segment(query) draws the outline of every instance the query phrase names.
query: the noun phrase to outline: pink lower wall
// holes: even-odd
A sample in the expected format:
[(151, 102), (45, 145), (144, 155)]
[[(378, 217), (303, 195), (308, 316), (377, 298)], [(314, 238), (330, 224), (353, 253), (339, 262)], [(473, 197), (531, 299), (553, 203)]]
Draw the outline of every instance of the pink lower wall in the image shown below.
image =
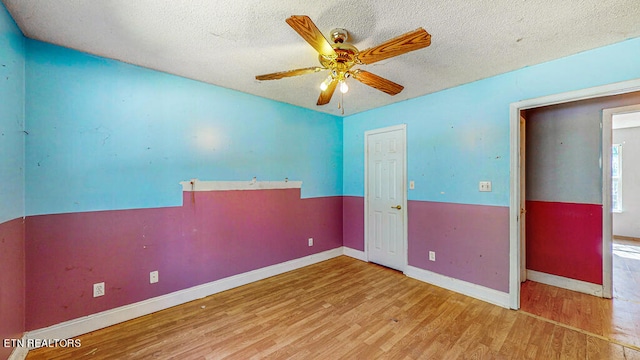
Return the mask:
[[(184, 192), (182, 207), (75, 213), (26, 217), (26, 280), (26, 330), (33, 330), (217, 280), (226, 277), (343, 246), (364, 251), (364, 199), (360, 197), (326, 197), (301, 199), (299, 189), (279, 190)], [(509, 223), (508, 208), (504, 207), (408, 201), (409, 265), (504, 292), (508, 292), (509, 262)], [(92, 298), (92, 283), (106, 282), (106, 296)], [(160, 283), (149, 285), (149, 271), (159, 270)], [(437, 252), (437, 262), (428, 261), (429, 250)], [(314, 237), (314, 247), (308, 247), (308, 237)]]
[(343, 242), (344, 246), (357, 250), (364, 251), (364, 198), (355, 196), (343, 196)]
[[(22, 338), (25, 328), (25, 263), (24, 222), (22, 218), (20, 218), (5, 222), (0, 224), (0, 340), (7, 339), (18, 339)], [(8, 358), (13, 350), (13, 348), (4, 346), (0, 343), (0, 359), (4, 359)]]
[[(33, 330), (242, 273), (342, 246), (342, 197), (328, 197), (301, 199), (299, 189), (281, 190), (221, 191), (183, 193), (183, 207), (93, 212), (34, 216), (26, 218), (26, 330)], [(92, 298), (92, 283), (105, 281), (106, 295), (98, 298)], [(149, 285), (149, 271), (159, 270), (160, 282)], [(308, 247), (308, 237), (314, 237), (314, 247)]]
[[(445, 203), (419, 201), (408, 201), (408, 257), (409, 265), (508, 293), (509, 287), (509, 208), (504, 207)], [(363, 251), (365, 246), (364, 239), (364, 197), (343, 197), (343, 222), (344, 246)], [(428, 261), (428, 251), (436, 251), (436, 262)]]
[(602, 284), (602, 205), (536, 201), (526, 201), (526, 259), (527, 269), (597, 284)]
[[(450, 277), (504, 292), (509, 292), (509, 208), (507, 207), (414, 201), (409, 201), (408, 206), (408, 237), (409, 265)], [(429, 251), (436, 251), (436, 262), (428, 260)]]

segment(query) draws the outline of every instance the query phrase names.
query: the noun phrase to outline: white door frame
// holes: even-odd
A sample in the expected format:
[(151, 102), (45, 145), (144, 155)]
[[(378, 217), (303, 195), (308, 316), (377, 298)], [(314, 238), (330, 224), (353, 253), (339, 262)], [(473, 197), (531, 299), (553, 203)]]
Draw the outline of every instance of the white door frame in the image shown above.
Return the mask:
[(369, 262), (369, 254), (368, 250), (369, 246), (369, 213), (369, 204), (368, 173), (369, 175), (368, 162), (369, 158), (368, 153), (368, 148), (369, 136), (386, 132), (401, 130), (404, 144), (404, 156), (402, 160), (403, 171), (402, 174), (402, 191), (403, 197), (401, 213), (403, 220), (403, 238), (402, 240), (404, 249), (403, 260), (403, 272), (406, 271), (408, 264), (408, 232), (407, 209), (407, 147), (406, 124), (401, 124), (393, 126), (371, 130), (365, 132), (364, 141), (364, 151), (365, 156), (364, 161), (364, 206), (365, 204), (364, 223), (365, 228), (364, 235), (364, 247), (365, 259)]
[(604, 269), (603, 276), (603, 297), (612, 298), (613, 294), (612, 287), (613, 283), (612, 264), (612, 242), (613, 232), (612, 213), (611, 182), (612, 148), (613, 142), (612, 135), (613, 116), (617, 114), (621, 114), (640, 111), (640, 104), (613, 108), (603, 110), (602, 119), (602, 133), (603, 139), (602, 143), (603, 197), (603, 220), (606, 216), (610, 221), (603, 223), (603, 265)]
[[(519, 220), (520, 200), (520, 111), (533, 108), (576, 101), (633, 92), (640, 90), (640, 78), (611, 84), (541, 97), (517, 102), (510, 104), (510, 216), (510, 259), (509, 282), (509, 304), (512, 309), (520, 309), (520, 258), (522, 250), (520, 246), (520, 224)], [(607, 294), (607, 289), (611, 290), (611, 258), (610, 241), (607, 246), (603, 238), (603, 294)], [(604, 179), (604, 169), (603, 171), (603, 214), (611, 212), (604, 205), (606, 194), (610, 191), (604, 191), (605, 181), (610, 183), (610, 179)], [(603, 217), (603, 231), (611, 228), (611, 219), (608, 215)], [(609, 145), (609, 156), (611, 150)], [(603, 151), (603, 156), (607, 155)]]

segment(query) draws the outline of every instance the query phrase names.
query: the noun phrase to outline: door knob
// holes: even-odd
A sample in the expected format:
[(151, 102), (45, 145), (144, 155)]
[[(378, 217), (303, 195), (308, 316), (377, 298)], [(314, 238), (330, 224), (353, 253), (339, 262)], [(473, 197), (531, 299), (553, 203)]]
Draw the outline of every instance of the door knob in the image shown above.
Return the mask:
[(395, 209), (396, 209), (400, 210), (401, 209), (401, 205), (396, 205), (398, 206), (393, 206), (390, 208)]

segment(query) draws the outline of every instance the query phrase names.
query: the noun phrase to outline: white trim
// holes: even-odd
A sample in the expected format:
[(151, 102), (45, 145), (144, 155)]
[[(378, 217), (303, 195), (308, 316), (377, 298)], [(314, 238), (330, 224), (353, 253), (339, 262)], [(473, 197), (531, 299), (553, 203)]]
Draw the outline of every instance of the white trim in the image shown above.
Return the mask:
[(509, 257), (510, 261), (509, 278), (509, 307), (512, 309), (520, 309), (520, 294), (521, 250), (520, 211), (521, 202), (520, 195), (521, 178), (520, 180), (520, 158), (521, 154), (520, 135), (520, 113), (521, 107), (520, 103), (510, 104), (510, 205), (509, 210), (510, 232), (510, 244)]
[[(14, 348), (14, 349), (7, 360), (25, 360), (27, 356), (29, 351), (28, 347), (24, 346), (26, 347), (18, 347)], [(27, 338), (26, 333), (21, 339), (23, 344), (27, 344)]]
[(344, 255), (347, 256), (363, 261), (368, 262), (367, 257), (365, 252), (347, 247), (343, 247), (344, 251)]
[(544, 284), (558, 287), (591, 295), (602, 297), (603, 293), (603, 286), (578, 280), (559, 276), (536, 271), (527, 269), (527, 276), (529, 280)]
[(612, 128), (613, 130), (633, 128), (640, 127), (640, 114), (637, 110), (635, 111), (631, 111), (631, 114), (615, 114), (622, 116), (617, 116), (612, 123)]
[(404, 273), (408, 276), (427, 283), (452, 291), (481, 300), (502, 307), (509, 308), (509, 293), (507, 293), (468, 282), (439, 274), (409, 265)]
[(612, 157), (612, 118), (613, 114), (610, 109), (605, 109), (603, 112), (601, 125), (602, 145), (600, 162), (602, 174), (602, 246), (603, 268), (603, 283), (601, 295), (607, 298), (612, 298), (613, 294), (612, 249), (613, 224), (612, 215), (612, 181), (611, 177)]
[(68, 339), (129, 320), (221, 292), (290, 271), (340, 256), (344, 254), (343, 247), (334, 249), (278, 264), (240, 274), (157, 297), (64, 322), (45, 328), (29, 331), (25, 336), (29, 339)]
[(538, 107), (558, 104), (571, 102), (614, 95), (623, 94), (640, 90), (640, 79), (631, 80), (599, 86), (577, 90), (573, 91), (545, 96), (521, 101), (512, 104), (512, 105), (517, 104), (520, 110), (528, 109)]
[(603, 109), (602, 120), (602, 157), (601, 161), (602, 167), (602, 184), (603, 206), (603, 242), (602, 246), (603, 260), (603, 297), (609, 298), (613, 298), (613, 272), (612, 247), (613, 229), (611, 187), (611, 175), (613, 120), (613, 115), (640, 111), (640, 104), (607, 109)]
[(183, 188), (183, 192), (200, 191), (218, 191), (241, 190), (259, 190), (282, 189), (298, 189), (302, 187), (302, 181), (291, 181), (287, 180), (283, 181), (258, 181), (254, 179), (250, 181), (202, 181), (197, 179), (193, 179), (189, 181), (181, 181), (180, 183)]
[[(640, 90), (640, 79), (636, 79), (595, 87), (521, 101), (510, 104), (510, 190), (510, 263), (509, 286), (510, 307), (514, 309), (520, 309), (520, 251), (519, 219), (520, 193), (520, 164), (519, 160), (520, 142), (520, 111), (531, 108), (563, 103), (631, 92)], [(603, 257), (603, 273), (605, 262)]]
[(408, 150), (406, 124), (401, 124), (392, 126), (365, 131), (364, 138), (364, 200), (365, 204), (364, 214), (365, 232), (364, 247), (365, 261), (368, 261), (368, 232), (369, 228), (368, 221), (368, 193), (369, 193), (367, 184), (368, 174), (368, 136), (393, 131), (402, 131), (404, 149), (402, 181), (403, 201), (401, 210), (403, 218), (403, 238), (404, 248), (403, 269), (408, 268), (408, 220), (407, 205), (408, 201), (407, 186), (407, 164)]

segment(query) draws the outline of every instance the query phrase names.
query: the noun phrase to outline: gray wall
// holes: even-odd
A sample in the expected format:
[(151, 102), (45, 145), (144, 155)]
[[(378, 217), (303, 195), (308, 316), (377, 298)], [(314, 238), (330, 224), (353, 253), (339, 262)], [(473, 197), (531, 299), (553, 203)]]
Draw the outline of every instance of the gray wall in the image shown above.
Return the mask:
[(530, 201), (542, 201), (571, 203), (602, 204), (601, 187), (601, 169), (599, 164), (601, 137), (600, 126), (601, 116), (589, 106), (581, 106), (577, 102), (528, 110), (525, 116), (526, 120), (526, 199)]
[(592, 204), (602, 204), (602, 171), (600, 166), (602, 109), (640, 104), (640, 91), (631, 93), (579, 101), (527, 110), (524, 114), (526, 121), (526, 200)]
[(616, 235), (640, 238), (640, 127), (634, 128), (629, 128), (613, 130), (613, 142), (622, 144), (622, 199), (623, 213), (613, 213), (613, 234)]

